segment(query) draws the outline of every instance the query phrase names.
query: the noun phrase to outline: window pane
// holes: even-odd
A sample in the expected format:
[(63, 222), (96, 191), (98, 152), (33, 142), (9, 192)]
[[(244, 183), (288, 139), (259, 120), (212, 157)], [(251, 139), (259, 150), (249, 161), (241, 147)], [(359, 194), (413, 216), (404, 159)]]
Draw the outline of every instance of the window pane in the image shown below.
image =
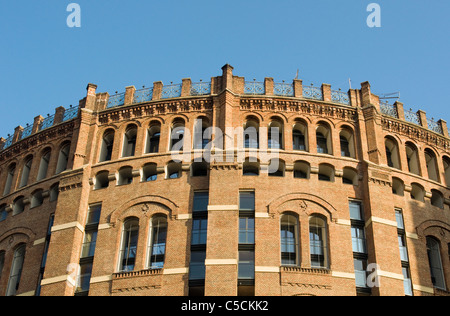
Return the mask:
[(189, 269), (189, 279), (192, 280), (200, 280), (205, 279), (205, 264), (206, 252), (204, 251), (192, 251), (191, 254), (191, 259)]
[(254, 251), (239, 251), (238, 277), (240, 279), (254, 279), (255, 275), (254, 256)]
[(207, 209), (209, 202), (209, 193), (207, 192), (195, 192), (194, 194), (193, 209), (194, 213), (196, 211), (207, 211)]
[(362, 211), (361, 202), (351, 201), (349, 203), (350, 214), (350, 218), (356, 220), (364, 220), (363, 216), (362, 215)]
[(89, 210), (86, 224), (92, 224), (99, 223), (101, 210), (101, 205), (97, 205), (95, 206), (91, 206)]
[(255, 199), (254, 192), (240, 192), (240, 200), (239, 209), (242, 210), (254, 210), (255, 208)]

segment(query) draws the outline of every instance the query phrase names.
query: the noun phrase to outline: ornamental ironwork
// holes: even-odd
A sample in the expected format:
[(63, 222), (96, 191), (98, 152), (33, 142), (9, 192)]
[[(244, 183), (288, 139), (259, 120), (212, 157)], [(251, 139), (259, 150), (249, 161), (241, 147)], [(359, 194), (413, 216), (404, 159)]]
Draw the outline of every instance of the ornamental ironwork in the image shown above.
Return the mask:
[(331, 99), (333, 102), (340, 103), (346, 105), (350, 105), (350, 101), (349, 94), (346, 92), (341, 91), (341, 89), (337, 90), (339, 91), (333, 90), (331, 90)]
[(70, 107), (70, 108), (65, 110), (63, 120), (63, 122), (65, 122), (72, 119), (76, 118), (78, 115), (78, 107)]
[(182, 85), (180, 84), (170, 84), (172, 85), (163, 86), (161, 96), (162, 99), (166, 99), (171, 98), (181, 97)]
[(50, 116), (49, 116), (42, 121), (39, 127), (39, 129), (40, 131), (51, 127), (52, 125), (53, 127), (54, 119), (54, 115)]
[(443, 134), (442, 125), (437, 122), (433, 120), (435, 119), (427, 119), (427, 121), (428, 129), (429, 129), (437, 133), (442, 134)]
[(392, 105), (387, 102), (384, 102), (380, 101), (380, 107), (382, 114), (383, 114), (396, 118), (398, 118), (398, 113), (396, 105)]
[(322, 89), (319, 87), (315, 87), (312, 85), (310, 86), (303, 86), (303, 97), (305, 98), (319, 100), (323, 100), (323, 96)]
[(199, 82), (195, 83), (192, 83), (190, 91), (190, 95), (193, 96), (210, 95), (211, 93), (211, 82)]
[(421, 123), (419, 115), (417, 112), (413, 112), (411, 109), (409, 110), (404, 111), (405, 119), (405, 120), (409, 122), (417, 125), (421, 125)]
[(113, 108), (119, 106), (124, 105), (125, 101), (125, 93), (121, 93), (115, 95), (109, 96), (107, 107), (108, 108)]
[(255, 80), (250, 82), (245, 82), (244, 89), (244, 94), (255, 95), (264, 95), (265, 93), (265, 87), (264, 82), (256, 82)]
[(147, 102), (151, 101), (153, 97), (153, 88), (143, 88), (145, 89), (137, 90), (134, 92), (133, 103), (134, 104), (140, 103)]
[(284, 96), (293, 97), (294, 95), (294, 85), (291, 83), (286, 83), (282, 82), (284, 83), (275, 83), (274, 86), (274, 95), (279, 96)]
[(34, 125), (31, 125), (27, 124), (27, 125), (22, 132), (21, 135), (20, 139), (23, 139), (31, 135), (32, 134), (33, 126)]
[(9, 136), (8, 137), (5, 142), (3, 149), (5, 149), (11, 146), (13, 142), (13, 137), (15, 136), (11, 135)]

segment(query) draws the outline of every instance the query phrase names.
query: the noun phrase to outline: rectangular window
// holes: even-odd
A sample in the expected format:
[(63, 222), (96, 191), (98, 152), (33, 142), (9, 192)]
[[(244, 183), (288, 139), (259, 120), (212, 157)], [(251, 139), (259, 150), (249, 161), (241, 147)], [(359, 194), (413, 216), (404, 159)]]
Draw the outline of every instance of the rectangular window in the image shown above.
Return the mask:
[(255, 219), (252, 217), (240, 217), (239, 220), (239, 244), (254, 244), (255, 240)]
[(255, 192), (251, 191), (239, 191), (239, 237), (238, 256), (239, 254), (238, 263), (238, 295), (244, 295), (245, 292), (248, 295), (254, 295), (255, 263)]
[(351, 228), (352, 242), (353, 252), (362, 253), (366, 253), (366, 243), (364, 229), (363, 227), (356, 227), (352, 226)]
[(349, 201), (350, 217), (350, 219), (364, 221), (361, 202), (357, 201)]
[(239, 253), (238, 275), (238, 279), (243, 279), (250, 280), (255, 278), (255, 263), (254, 254), (255, 254), (253, 250), (240, 250)]
[(254, 211), (255, 209), (255, 193), (250, 191), (242, 191), (241, 193), (240, 191), (239, 210), (242, 211)]
[(208, 220), (209, 219), (206, 218), (202, 219), (195, 219), (193, 220), (192, 233), (192, 238), (191, 245), (206, 245), (207, 237), (207, 226)]
[(365, 259), (360, 259), (354, 258), (354, 268), (356, 284), (356, 287), (361, 288), (366, 288), (367, 286), (367, 282), (366, 284), (367, 278), (367, 260)]

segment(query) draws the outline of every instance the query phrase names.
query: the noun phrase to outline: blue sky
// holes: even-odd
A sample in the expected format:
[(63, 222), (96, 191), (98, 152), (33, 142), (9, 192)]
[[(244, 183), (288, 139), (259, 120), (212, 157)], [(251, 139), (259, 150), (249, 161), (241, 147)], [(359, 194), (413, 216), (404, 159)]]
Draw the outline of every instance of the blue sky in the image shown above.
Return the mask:
[[(299, 68), (299, 77), (306, 84), (330, 83), (335, 88), (349, 89), (348, 79), (351, 78), (352, 88), (360, 88), (360, 82), (369, 81), (375, 93), (399, 92), (405, 108), (422, 109), (427, 112), (427, 116), (450, 121), (448, 93), (450, 89), (450, 18), (450, 0), (369, 0), (229, 0), (225, 1), (209, 0), (120, 1), (116, 0), (20, 0), (10, 1), (2, 0), (0, 4), (0, 108), (0, 137), (12, 134), (16, 126), (32, 123), (35, 116), (53, 114), (56, 107), (74, 105), (85, 96), (87, 82), (98, 84), (98, 92), (123, 92), (128, 85), (149, 87), (156, 81), (180, 83), (182, 78), (190, 78), (194, 81), (220, 75), (222, 66), (227, 63), (235, 67), (234, 73), (250, 80), (272, 77), (277, 81), (291, 81)], [(65, 22), (69, 14), (66, 9), (70, 2), (77, 2), (81, 8), (81, 28), (69, 28)], [(381, 28), (369, 28), (365, 22), (369, 13), (365, 10), (372, 1), (381, 6)]]

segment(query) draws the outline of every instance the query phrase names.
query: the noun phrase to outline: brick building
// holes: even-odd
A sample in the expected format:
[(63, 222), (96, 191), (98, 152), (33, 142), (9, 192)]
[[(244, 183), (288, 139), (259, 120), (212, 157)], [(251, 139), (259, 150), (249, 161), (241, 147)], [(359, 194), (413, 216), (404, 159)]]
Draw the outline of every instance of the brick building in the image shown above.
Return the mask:
[[(233, 74), (233, 67), (225, 65), (221, 76), (212, 77), (210, 82), (194, 82), (184, 78), (181, 84), (171, 85), (155, 82), (152, 87), (137, 90), (132, 85), (120, 94), (97, 93), (97, 86), (90, 84), (78, 107), (57, 108), (55, 114), (46, 118), (39, 115), (31, 126), (17, 128), (9, 138), (0, 140), (0, 295), (114, 295), (180, 295), (256, 295), (260, 296), (331, 295), (447, 295), (450, 278), (450, 140), (446, 122), (427, 119), (425, 111), (405, 111), (402, 103), (388, 104), (372, 93), (368, 81), (347, 92), (334, 90), (327, 84), (317, 87), (304, 85), (301, 79), (276, 84), (272, 78), (265, 78), (264, 82), (248, 81)], [(177, 152), (183, 152), (182, 159), (176, 160)]]

